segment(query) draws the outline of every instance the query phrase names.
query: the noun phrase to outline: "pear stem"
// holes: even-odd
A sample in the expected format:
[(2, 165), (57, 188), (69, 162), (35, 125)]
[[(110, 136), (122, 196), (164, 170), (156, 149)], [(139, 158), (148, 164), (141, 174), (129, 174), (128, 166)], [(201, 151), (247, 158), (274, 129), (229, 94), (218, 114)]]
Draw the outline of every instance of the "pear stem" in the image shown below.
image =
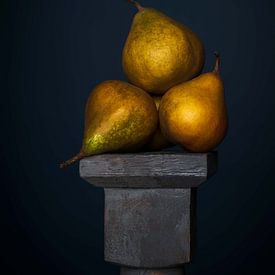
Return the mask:
[(220, 74), (221, 65), (221, 61), (220, 54), (216, 51), (215, 50), (214, 54), (216, 58), (216, 59), (213, 71), (215, 73)]
[(84, 157), (85, 157), (85, 154), (81, 152), (78, 153), (78, 154), (66, 161), (60, 164), (60, 168), (62, 169), (65, 168), (70, 165), (77, 161), (78, 161)]
[(137, 1), (132, 0), (128, 0), (128, 2), (132, 4), (140, 11), (144, 9)]

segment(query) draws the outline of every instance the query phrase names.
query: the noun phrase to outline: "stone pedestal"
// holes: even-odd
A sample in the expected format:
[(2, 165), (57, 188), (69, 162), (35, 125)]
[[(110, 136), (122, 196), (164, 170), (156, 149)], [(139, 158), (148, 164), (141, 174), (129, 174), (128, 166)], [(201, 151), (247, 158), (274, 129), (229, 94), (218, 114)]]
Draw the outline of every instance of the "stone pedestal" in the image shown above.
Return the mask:
[(121, 275), (180, 275), (184, 274), (183, 265), (191, 260), (193, 250), (196, 197), (196, 188), (215, 173), (217, 165), (217, 153), (198, 154), (167, 152), (159, 152), (157, 153), (122, 154), (106, 154), (83, 159), (80, 163), (80, 176), (94, 186), (103, 187), (105, 191), (105, 207), (104, 228), (105, 232), (104, 251), (106, 261), (121, 265)]

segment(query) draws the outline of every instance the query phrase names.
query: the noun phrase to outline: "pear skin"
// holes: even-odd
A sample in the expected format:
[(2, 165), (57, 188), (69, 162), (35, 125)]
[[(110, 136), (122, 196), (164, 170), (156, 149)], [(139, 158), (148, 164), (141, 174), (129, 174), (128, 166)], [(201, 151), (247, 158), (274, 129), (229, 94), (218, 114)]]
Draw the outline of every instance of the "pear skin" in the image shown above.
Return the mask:
[(122, 64), (124, 72), (131, 83), (141, 88), (150, 93), (162, 94), (172, 87), (196, 76), (201, 72), (204, 64), (204, 48), (202, 43), (198, 36), (191, 30), (187, 27), (179, 23), (160, 12), (154, 9), (141, 7), (136, 1), (130, 1), (137, 7), (138, 11), (134, 17), (130, 31), (123, 50), (122, 59)]
[(158, 123), (158, 114), (155, 103), (148, 93), (139, 88), (125, 82), (114, 80), (110, 80), (97, 85), (91, 93), (86, 104), (84, 134), (83, 141), (81, 150), (76, 156), (61, 164), (61, 169), (84, 157), (107, 152), (124, 151), (134, 151), (142, 147), (149, 139), (156, 130)]
[[(160, 126), (158, 126), (156, 130), (150, 140), (148, 144), (146, 144), (145, 149), (147, 149), (149, 151), (158, 151), (168, 147), (172, 145), (163, 135), (161, 131)], [(161, 101), (161, 97), (159, 96), (153, 96), (153, 98), (157, 108), (157, 110), (159, 110), (159, 106)]]
[(193, 152), (205, 152), (215, 149), (222, 141), (226, 134), (228, 126), (228, 120), (224, 94), (224, 87), (223, 82), (220, 76), (220, 57), (216, 53), (216, 62), (213, 72), (205, 73), (191, 80), (171, 88), (163, 97), (161, 101), (159, 112), (160, 123), (162, 132), (170, 141), (180, 145), (186, 149)]

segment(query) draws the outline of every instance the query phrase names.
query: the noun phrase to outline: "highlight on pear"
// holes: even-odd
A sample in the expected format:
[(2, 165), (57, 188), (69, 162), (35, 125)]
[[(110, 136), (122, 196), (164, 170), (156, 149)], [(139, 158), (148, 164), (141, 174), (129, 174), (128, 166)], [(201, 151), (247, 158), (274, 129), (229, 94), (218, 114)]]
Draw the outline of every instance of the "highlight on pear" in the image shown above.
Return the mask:
[(158, 115), (156, 106), (153, 99), (143, 90), (128, 83), (116, 80), (112, 80), (103, 82), (94, 88), (89, 97), (86, 105), (84, 134), (82, 146), (80, 151), (77, 155), (61, 164), (61, 168), (68, 166), (84, 157), (107, 152), (122, 151), (134, 152), (146, 144), (151, 136), (155, 131), (158, 125)]
[(163, 13), (153, 8), (142, 7), (137, 1), (128, 1), (135, 5), (138, 11), (134, 17), (123, 51), (122, 58), (122, 65), (129, 82), (143, 89), (148, 92), (158, 94), (163, 94), (170, 88), (180, 83), (191, 79), (199, 74), (203, 68), (204, 62), (204, 49), (203, 44), (199, 37), (191, 29), (169, 17)]
[(224, 93), (224, 87), (223, 82), (220, 76), (220, 57), (218, 53), (215, 53), (216, 59), (213, 71), (201, 75), (189, 81), (180, 84), (170, 89), (163, 97), (161, 101), (159, 113), (161, 130), (165, 137), (176, 144), (182, 145), (186, 149), (193, 152), (206, 152), (215, 149), (225, 137), (228, 125), (228, 121)]

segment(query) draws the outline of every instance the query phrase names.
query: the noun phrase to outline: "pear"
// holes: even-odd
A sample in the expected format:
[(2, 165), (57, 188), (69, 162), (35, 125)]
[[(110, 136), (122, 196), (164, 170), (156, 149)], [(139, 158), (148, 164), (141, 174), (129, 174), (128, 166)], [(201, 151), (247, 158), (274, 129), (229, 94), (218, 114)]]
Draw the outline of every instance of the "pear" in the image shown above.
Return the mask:
[(65, 167), (82, 158), (88, 156), (107, 152), (122, 151), (134, 151), (142, 147), (149, 139), (156, 130), (158, 123), (158, 113), (154, 102), (150, 95), (141, 89), (125, 82), (114, 80), (110, 80), (97, 85), (91, 93), (86, 104), (85, 119), (84, 136), (81, 150), (78, 154), (69, 160), (61, 164), (61, 168)]
[(125, 44), (122, 55), (122, 63), (124, 72), (131, 83), (143, 89), (148, 92), (158, 94), (162, 94), (172, 87), (196, 76), (201, 72), (204, 64), (204, 48), (202, 43), (198, 36), (191, 30), (187, 27), (170, 18), (164, 14), (152, 8), (145, 8), (135, 1), (128, 0), (137, 7), (138, 11), (133, 20), (132, 25)]
[[(160, 126), (158, 126), (158, 127), (151, 138), (148, 144), (146, 144), (145, 149), (149, 150), (150, 151), (156, 151), (161, 150), (168, 147), (172, 145), (163, 135), (161, 131)], [(153, 96), (153, 98), (157, 108), (158, 111), (160, 103), (161, 99), (161, 96)]]
[(193, 152), (207, 152), (217, 147), (225, 137), (228, 125), (228, 120), (224, 94), (224, 89), (223, 82), (220, 76), (220, 56), (216, 53), (216, 62), (213, 72), (205, 73), (187, 82), (178, 85), (170, 89), (163, 97), (160, 104), (159, 115), (162, 133), (171, 141), (182, 146), (186, 149)]

